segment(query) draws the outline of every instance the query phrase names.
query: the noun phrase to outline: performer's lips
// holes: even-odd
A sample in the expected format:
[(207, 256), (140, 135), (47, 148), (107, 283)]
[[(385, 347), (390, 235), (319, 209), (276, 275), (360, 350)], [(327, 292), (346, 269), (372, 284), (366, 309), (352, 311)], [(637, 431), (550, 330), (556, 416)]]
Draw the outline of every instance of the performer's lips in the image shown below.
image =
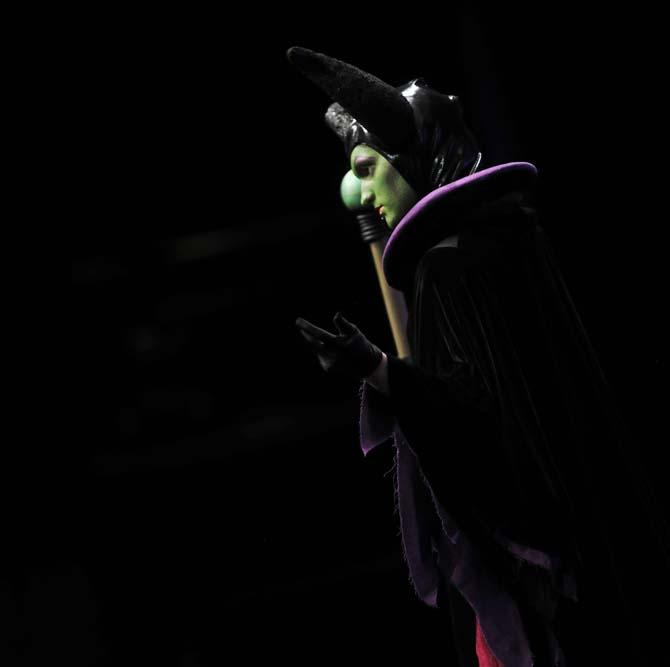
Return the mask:
[(376, 208), (378, 215), (383, 216), (384, 212), (384, 208), (383, 205)]

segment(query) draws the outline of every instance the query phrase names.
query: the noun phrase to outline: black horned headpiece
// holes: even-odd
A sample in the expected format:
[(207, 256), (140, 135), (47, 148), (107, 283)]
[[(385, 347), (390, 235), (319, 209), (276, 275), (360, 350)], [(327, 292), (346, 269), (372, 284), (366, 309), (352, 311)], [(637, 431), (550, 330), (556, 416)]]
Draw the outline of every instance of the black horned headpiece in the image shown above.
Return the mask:
[(429, 87), (423, 79), (418, 78), (396, 88), (354, 66), (326, 55), (300, 47), (293, 47), (287, 51), (288, 60), (317, 85), (333, 100), (325, 115), (326, 122), (342, 141), (348, 156), (356, 145), (365, 144), (375, 149), (391, 163), (420, 196), (446, 184), (474, 173), (480, 165), (481, 157), (475, 139), (465, 124), (460, 103), (456, 96), (443, 94)]

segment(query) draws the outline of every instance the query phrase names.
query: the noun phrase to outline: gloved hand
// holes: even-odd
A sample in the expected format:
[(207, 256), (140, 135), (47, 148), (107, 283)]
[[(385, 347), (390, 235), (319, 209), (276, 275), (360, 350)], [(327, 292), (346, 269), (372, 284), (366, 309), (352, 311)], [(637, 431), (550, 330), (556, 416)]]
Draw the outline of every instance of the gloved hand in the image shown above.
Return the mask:
[(318, 327), (300, 317), (296, 319), (296, 324), (302, 335), (310, 344), (317, 355), (321, 366), (327, 372), (356, 379), (361, 379), (369, 376), (375, 371), (382, 359), (382, 351), (367, 339), (356, 326), (348, 321), (339, 312), (333, 317), (333, 322), (339, 333), (334, 334)]

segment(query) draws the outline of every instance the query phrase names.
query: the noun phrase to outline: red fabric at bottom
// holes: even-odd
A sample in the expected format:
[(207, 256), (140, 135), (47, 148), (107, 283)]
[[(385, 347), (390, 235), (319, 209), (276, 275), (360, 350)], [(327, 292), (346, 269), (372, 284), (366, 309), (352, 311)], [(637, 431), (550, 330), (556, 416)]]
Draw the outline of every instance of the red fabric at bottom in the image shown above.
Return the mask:
[(476, 620), (476, 651), (479, 667), (504, 667), (503, 663), (499, 661), (491, 651), (485, 639), (480, 625), (478, 617)]

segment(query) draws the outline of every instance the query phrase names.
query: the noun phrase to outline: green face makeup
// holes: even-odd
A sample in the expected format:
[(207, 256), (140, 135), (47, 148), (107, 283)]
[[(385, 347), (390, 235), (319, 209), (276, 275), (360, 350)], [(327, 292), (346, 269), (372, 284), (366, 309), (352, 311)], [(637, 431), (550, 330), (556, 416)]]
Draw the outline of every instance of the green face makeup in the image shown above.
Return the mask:
[(416, 193), (399, 172), (379, 153), (371, 147), (364, 144), (358, 144), (352, 151), (350, 157), (350, 164), (354, 175), (361, 180), (361, 206), (373, 206), (380, 214), (391, 230), (418, 200)]

